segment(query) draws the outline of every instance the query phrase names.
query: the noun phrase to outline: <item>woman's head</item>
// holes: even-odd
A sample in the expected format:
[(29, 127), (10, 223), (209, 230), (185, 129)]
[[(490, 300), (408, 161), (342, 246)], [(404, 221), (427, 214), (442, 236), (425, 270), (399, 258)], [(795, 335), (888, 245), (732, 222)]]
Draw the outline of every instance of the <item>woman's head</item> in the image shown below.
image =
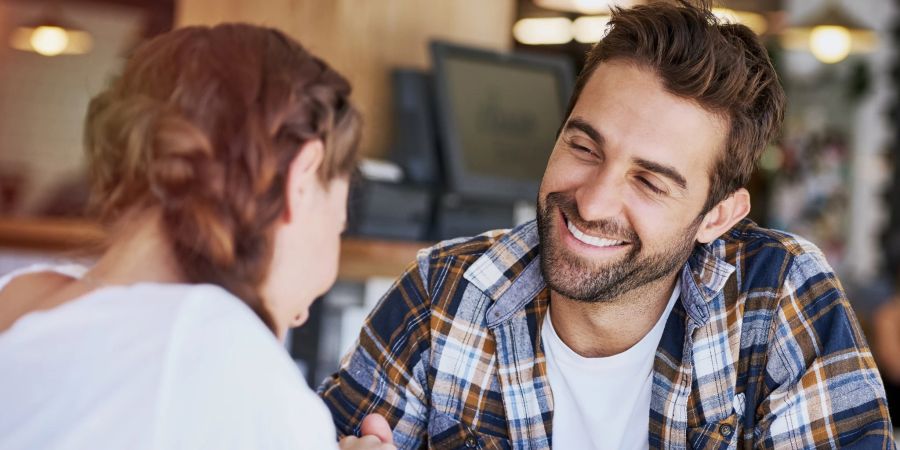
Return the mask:
[[(119, 226), (136, 212), (157, 211), (162, 230), (170, 242), (182, 276), (190, 282), (219, 284), (245, 301), (275, 331), (288, 313), (304, 315), (309, 302), (333, 283), (346, 194), (346, 180), (355, 163), (360, 124), (359, 114), (347, 99), (351, 88), (343, 77), (278, 30), (231, 23), (214, 27), (187, 27), (150, 40), (135, 51), (121, 76), (90, 103), (85, 133), (92, 185), (92, 205), (105, 223)], [(294, 271), (294, 300), (287, 297), (285, 275)], [(305, 242), (316, 247), (300, 248)]]

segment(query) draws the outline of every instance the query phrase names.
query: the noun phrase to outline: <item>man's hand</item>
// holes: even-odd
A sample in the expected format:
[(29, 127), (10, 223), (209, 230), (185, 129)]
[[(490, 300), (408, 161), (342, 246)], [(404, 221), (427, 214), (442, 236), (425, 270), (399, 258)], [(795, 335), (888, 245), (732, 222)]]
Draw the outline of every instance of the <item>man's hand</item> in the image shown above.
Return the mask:
[(392, 431), (389, 424), (385, 418), (379, 414), (372, 414), (367, 416), (366, 416), (362, 422), (360, 432), (361, 436), (365, 436), (372, 435), (378, 438), (381, 442), (389, 444), (393, 443)]
[(389, 424), (385, 418), (378, 414), (373, 414), (368, 416), (363, 420), (360, 430), (361, 437), (348, 436), (341, 440), (339, 444), (341, 450), (397, 450), (393, 444), (392, 431)]
[(396, 448), (393, 444), (381, 442), (378, 438), (373, 435), (368, 435), (362, 437), (348, 436), (342, 439), (339, 443), (340, 450), (396, 450)]

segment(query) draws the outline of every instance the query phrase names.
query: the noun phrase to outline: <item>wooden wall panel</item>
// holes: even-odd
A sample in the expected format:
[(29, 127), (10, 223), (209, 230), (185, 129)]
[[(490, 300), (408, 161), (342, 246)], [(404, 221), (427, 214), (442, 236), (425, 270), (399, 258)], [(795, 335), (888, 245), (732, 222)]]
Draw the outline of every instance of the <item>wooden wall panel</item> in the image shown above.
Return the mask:
[(236, 21), (255, 23), (279, 28), (287, 32), (348, 77), (354, 84), (354, 99), (364, 114), (365, 124), (362, 149), (364, 155), (377, 157), (384, 156), (392, 141), (391, 94), (389, 76), (391, 68), (398, 66), (424, 68), (429, 66), (428, 41), (437, 38), (493, 49), (506, 50), (512, 47), (511, 29), (515, 14), (515, 0), (260, 0), (252, 2), (244, 0), (179, 0), (176, 16), (176, 25), (207, 24)]

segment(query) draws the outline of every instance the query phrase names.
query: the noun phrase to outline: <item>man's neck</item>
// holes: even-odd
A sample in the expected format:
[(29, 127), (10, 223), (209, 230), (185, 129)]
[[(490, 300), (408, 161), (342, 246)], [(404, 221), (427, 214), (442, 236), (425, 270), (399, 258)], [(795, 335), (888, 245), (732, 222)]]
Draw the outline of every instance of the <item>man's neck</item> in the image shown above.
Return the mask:
[(677, 272), (669, 276), (628, 292), (617, 298), (592, 303), (573, 300), (551, 290), (550, 295), (550, 310), (553, 327), (563, 342), (576, 353), (584, 357), (606, 357), (621, 353), (629, 349), (647, 335), (663, 314), (672, 295), (677, 279)]

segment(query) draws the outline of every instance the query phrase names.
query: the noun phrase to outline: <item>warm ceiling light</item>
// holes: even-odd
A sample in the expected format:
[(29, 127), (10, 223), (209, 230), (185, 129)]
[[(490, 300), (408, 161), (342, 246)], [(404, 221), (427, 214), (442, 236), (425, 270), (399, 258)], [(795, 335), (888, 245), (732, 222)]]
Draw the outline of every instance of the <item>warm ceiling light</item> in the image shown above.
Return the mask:
[(535, 4), (542, 8), (560, 11), (588, 14), (608, 13), (612, 7), (619, 7), (628, 8), (638, 4), (646, 3), (642, 0), (534, 0)]
[(721, 20), (731, 23), (735, 23), (745, 25), (758, 35), (764, 35), (768, 30), (768, 22), (765, 17), (761, 14), (745, 11), (739, 11), (727, 8), (713, 8), (712, 11), (715, 16)]
[(81, 54), (87, 53), (91, 50), (93, 42), (91, 35), (87, 32), (57, 25), (39, 25), (31, 27), (25, 26), (14, 29), (9, 38), (9, 46), (18, 50), (37, 53), (46, 56)]
[(62, 20), (62, 13), (57, 4), (53, 4), (49, 9), (45, 11), (40, 19), (29, 24), (19, 26), (13, 30), (9, 37), (9, 44), (13, 49), (37, 53), (44, 56), (55, 56), (65, 54), (82, 54), (87, 53), (91, 50), (93, 41), (90, 34), (73, 26), (69, 25), (67, 21)]
[(516, 40), (522, 44), (533, 45), (565, 44), (571, 41), (573, 37), (572, 30), (572, 23), (570, 19), (562, 17), (548, 17), (546, 18), (528, 18), (519, 20), (513, 27), (513, 34)]
[(55, 56), (60, 54), (65, 50), (69, 43), (69, 37), (67, 31), (63, 28), (56, 26), (39, 26), (32, 31), (29, 42), (33, 50), (38, 53), (45, 56)]
[(598, 16), (583, 16), (576, 19), (573, 23), (573, 32), (575, 40), (581, 43), (594, 43), (600, 41), (606, 34), (610, 16), (606, 15)]
[(610, 5), (607, 0), (573, 0), (575, 9), (580, 12), (585, 13), (597, 13), (605, 11), (609, 11)]
[(842, 61), (851, 53), (852, 37), (850, 32), (846, 27), (827, 25), (822, 25), (816, 27), (811, 30), (809, 42), (810, 50), (816, 58), (825, 63), (832, 64)]
[(852, 17), (836, 3), (829, 2), (827, 6), (818, 14), (812, 18), (797, 24), (784, 31), (782, 38), (782, 45), (786, 48), (794, 50), (808, 50), (822, 63), (833, 64), (844, 60), (852, 53), (872, 52), (877, 46), (877, 36), (875, 32)]

